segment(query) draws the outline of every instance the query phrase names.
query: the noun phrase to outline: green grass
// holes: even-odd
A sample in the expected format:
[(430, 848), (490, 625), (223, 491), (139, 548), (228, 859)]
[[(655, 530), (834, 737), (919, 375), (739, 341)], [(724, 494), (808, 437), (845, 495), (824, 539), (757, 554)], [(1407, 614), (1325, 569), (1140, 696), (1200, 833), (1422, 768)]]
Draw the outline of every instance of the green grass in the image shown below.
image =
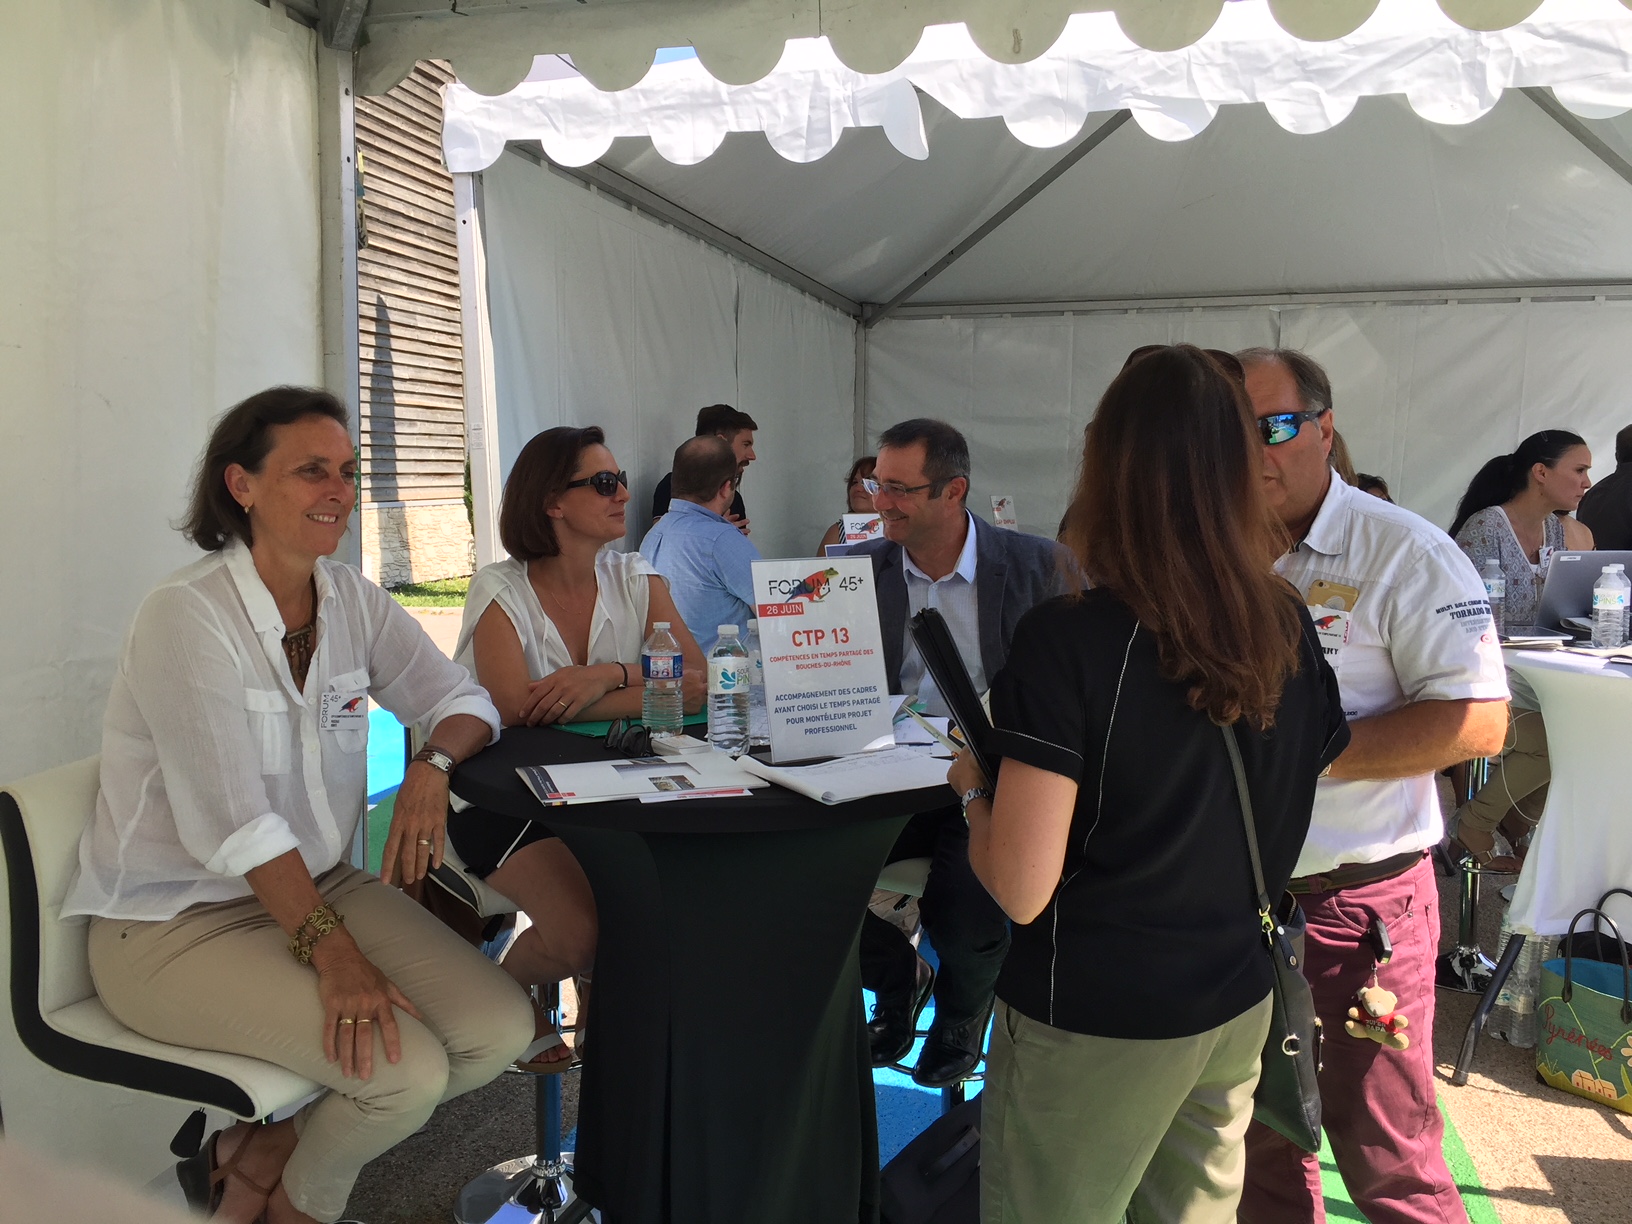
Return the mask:
[[(1500, 1224), (1499, 1218), (1453, 1123), (1441, 1101), (1440, 1107), (1445, 1126), (1443, 1149), (1453, 1180), (1459, 1191), (1471, 1224)], [(1330, 1146), (1324, 1137), (1319, 1159), (1328, 1220), (1364, 1223), (1365, 1218), (1354, 1205), (1338, 1171)]]
[(464, 607), (470, 581), (469, 576), (422, 583), (407, 584), (390, 589), (390, 594), (402, 606), (411, 608)]

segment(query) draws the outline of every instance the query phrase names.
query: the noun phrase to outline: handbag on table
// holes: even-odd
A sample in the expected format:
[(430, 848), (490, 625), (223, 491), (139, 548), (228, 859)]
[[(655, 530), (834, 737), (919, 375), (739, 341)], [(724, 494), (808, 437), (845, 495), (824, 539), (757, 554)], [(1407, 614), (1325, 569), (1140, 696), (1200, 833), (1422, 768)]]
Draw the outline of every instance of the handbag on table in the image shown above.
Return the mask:
[(1254, 1117), (1309, 1153), (1320, 1150), (1321, 1104), (1318, 1077), (1323, 1036), (1322, 1023), (1316, 1013), (1311, 990), (1301, 970), (1305, 920), (1301, 907), (1290, 893), (1284, 894), (1279, 908), (1271, 904), (1264, 881), (1250, 795), (1237, 739), (1231, 726), (1221, 728), (1233, 770), (1256, 891), (1259, 921), (1274, 973), (1271, 1023), (1261, 1059), (1261, 1072), (1254, 1099)]

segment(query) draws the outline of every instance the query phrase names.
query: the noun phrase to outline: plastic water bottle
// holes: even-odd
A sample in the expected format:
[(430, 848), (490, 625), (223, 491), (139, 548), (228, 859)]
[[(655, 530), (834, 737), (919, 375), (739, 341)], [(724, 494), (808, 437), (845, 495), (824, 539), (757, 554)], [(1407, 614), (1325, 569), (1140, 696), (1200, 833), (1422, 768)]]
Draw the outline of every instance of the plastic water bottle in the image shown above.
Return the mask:
[(1506, 633), (1505, 617), (1505, 575), (1498, 560), (1493, 558), (1485, 560), (1480, 571), (1498, 637)]
[(769, 746), (767, 700), (757, 618), (749, 618), (747, 622), (747, 634), (744, 645), (748, 654), (750, 670), (750, 745), (754, 747)]
[(1593, 646), (1599, 648), (1618, 648), (1626, 643), (1627, 610), (1632, 600), (1632, 582), (1625, 576), (1624, 565), (1615, 563), (1603, 567), (1601, 575), (1594, 585), (1592, 595), (1593, 617)]
[(683, 658), (678, 644), (670, 629), (670, 622), (654, 622), (651, 635), (642, 647), (642, 672), (644, 683), (642, 702), (642, 721), (653, 735), (683, 733), (684, 715), (682, 690)]
[(748, 653), (739, 638), (737, 625), (719, 625), (719, 637), (709, 657), (708, 739), (711, 746), (734, 757), (741, 756), (749, 747), (750, 679), (751, 673)]

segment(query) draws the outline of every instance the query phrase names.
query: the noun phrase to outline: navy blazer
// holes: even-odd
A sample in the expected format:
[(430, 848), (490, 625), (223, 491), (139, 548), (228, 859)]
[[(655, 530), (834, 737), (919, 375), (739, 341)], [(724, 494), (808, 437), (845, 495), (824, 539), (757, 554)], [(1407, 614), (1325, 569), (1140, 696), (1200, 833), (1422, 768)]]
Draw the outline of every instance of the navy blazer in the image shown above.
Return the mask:
[[(976, 536), (976, 594), (980, 633), (980, 655), (988, 684), (1004, 665), (1018, 620), (1036, 604), (1083, 586), (1068, 552), (1055, 541), (994, 526), (971, 514)], [(860, 545), (849, 555), (870, 557), (874, 568), (886, 677), (891, 692), (899, 692), (908, 612), (907, 591), (902, 546), (883, 538)]]

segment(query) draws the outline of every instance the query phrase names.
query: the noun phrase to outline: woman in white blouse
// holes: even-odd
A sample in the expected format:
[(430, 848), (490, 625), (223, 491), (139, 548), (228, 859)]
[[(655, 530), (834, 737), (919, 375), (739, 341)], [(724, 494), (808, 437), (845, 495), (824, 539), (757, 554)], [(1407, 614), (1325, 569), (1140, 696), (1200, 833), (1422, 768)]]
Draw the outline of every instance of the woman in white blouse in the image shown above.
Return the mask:
[[(534, 436), (519, 454), (505, 485), (498, 528), (508, 559), (483, 567), (471, 581), (455, 656), (491, 694), (506, 727), (640, 717), (642, 698), (641, 650), (654, 622), (667, 621), (683, 653), (683, 697), (688, 713), (701, 709), (706, 696), (706, 664), (659, 574), (637, 553), (621, 553), (606, 546), (626, 536), (627, 482), (598, 427), (556, 427)], [(470, 808), (451, 814), (448, 833), (465, 866), (519, 906), (533, 923), (507, 952), (502, 966), (524, 987), (589, 973), (596, 942), (596, 912), (588, 881), (570, 850), (543, 824)], [(538, 1013), (527, 1065), (546, 1070), (569, 1057)]]
[[(380, 588), (331, 559), (354, 507), (356, 463), (343, 407), (324, 391), (279, 387), (252, 396), (219, 419), (202, 459), (184, 532), (209, 555), (167, 578), (143, 601), (126, 644), (105, 717), (100, 794), (62, 914), (90, 916), (89, 965), (102, 1001), (123, 1024), (158, 1041), (248, 1055), (288, 1067), (330, 1089), (292, 1119), (269, 1126), (238, 1124), (209, 1141), (213, 1215), (229, 1221), (286, 1224), (339, 1220), (360, 1167), (418, 1129), (441, 1101), (490, 1081), (527, 1042), (532, 1024), (525, 998), (502, 972), (389, 883), (417, 881), (442, 855), (449, 767), (495, 739), (499, 722), (491, 701)], [(385, 848), (384, 883), (346, 864), (365, 801), (367, 697), (428, 731), (428, 747), (406, 771)]]

